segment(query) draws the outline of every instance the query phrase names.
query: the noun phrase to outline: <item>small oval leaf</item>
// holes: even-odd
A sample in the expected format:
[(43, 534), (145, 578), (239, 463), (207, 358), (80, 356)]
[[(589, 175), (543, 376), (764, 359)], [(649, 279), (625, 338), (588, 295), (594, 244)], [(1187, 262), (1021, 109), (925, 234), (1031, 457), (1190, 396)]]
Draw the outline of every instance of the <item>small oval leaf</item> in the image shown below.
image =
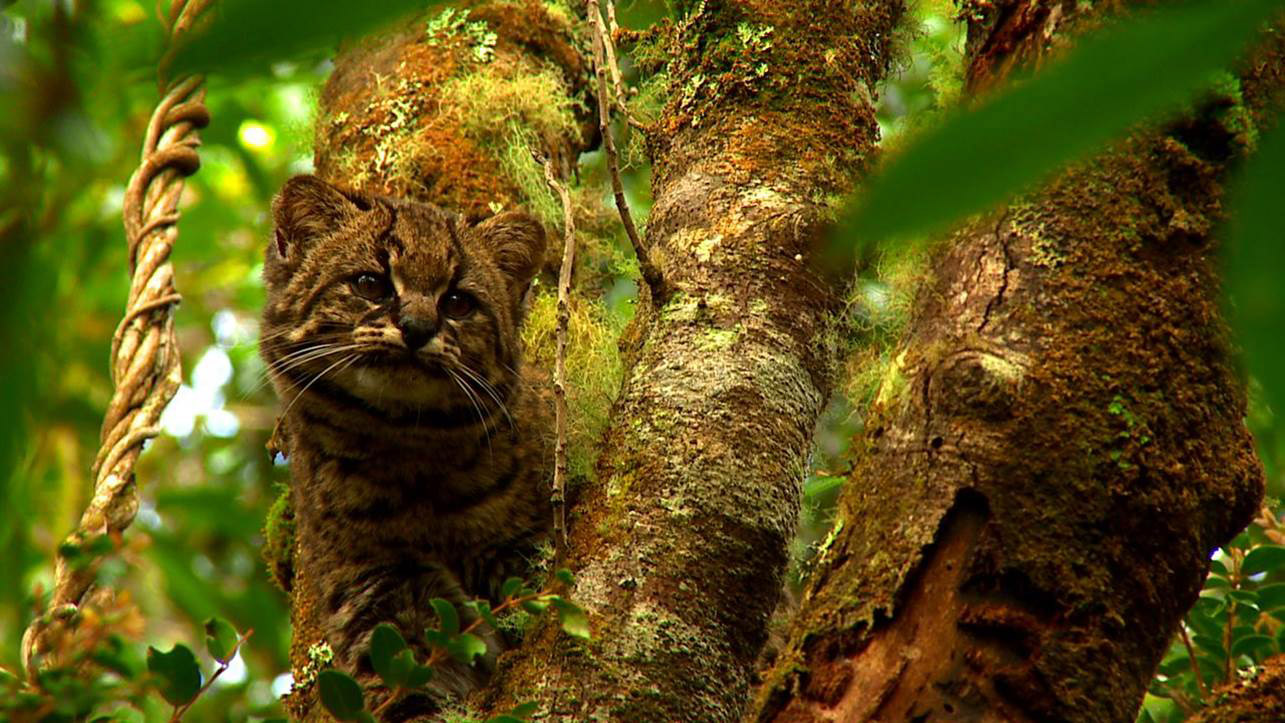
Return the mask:
[(407, 650), (407, 645), (403, 637), (395, 627), (387, 623), (380, 623), (372, 633), (370, 644), (370, 657), (372, 666), (380, 677), (389, 688), (394, 688), (403, 683), (393, 666), (394, 657), (403, 651)]
[(322, 704), (331, 715), (342, 721), (356, 720), (364, 708), (364, 694), (359, 684), (350, 676), (337, 670), (325, 670), (318, 673), (317, 680)]
[(158, 688), (161, 695), (167, 702), (176, 706), (188, 703), (197, 695), (202, 683), (201, 671), (191, 650), (183, 644), (177, 644), (168, 652), (162, 652), (152, 646), (148, 648), (147, 663), (149, 671), (159, 678)]
[(207, 650), (212, 658), (221, 663), (228, 663), (235, 654), (238, 636), (235, 628), (225, 620), (217, 617), (211, 617), (204, 622)]
[(440, 620), (440, 625), (439, 630), (448, 635), (454, 635), (458, 633), (460, 629), (458, 612), (453, 604), (446, 600), (439, 598), (434, 598), (429, 601)]

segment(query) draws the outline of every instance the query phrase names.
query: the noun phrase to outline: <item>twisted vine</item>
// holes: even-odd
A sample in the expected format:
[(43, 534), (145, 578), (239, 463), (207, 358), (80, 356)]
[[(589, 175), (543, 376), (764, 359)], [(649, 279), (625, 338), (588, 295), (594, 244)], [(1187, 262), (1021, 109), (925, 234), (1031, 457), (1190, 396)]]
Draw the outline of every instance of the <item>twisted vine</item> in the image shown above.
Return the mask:
[[(209, 123), (202, 76), (193, 75), (160, 84), (165, 91), (149, 120), (139, 166), (131, 177), (124, 197), (123, 212), (131, 280), (125, 311), (112, 339), (111, 369), (114, 391), (104, 415), (100, 447), (93, 467), (94, 493), (76, 528), (61, 545), (55, 561), (54, 585), (49, 611), (32, 622), (22, 637), (23, 665), (33, 679), (39, 668), (59, 663), (64, 631), (74, 623), (82, 608), (112, 593), (94, 585), (105, 551), (93, 542), (107, 538), (115, 543), (133, 521), (139, 508), (133, 468), (146, 442), (158, 435), (160, 416), (181, 384), (182, 374), (172, 314), (181, 297), (175, 290), (170, 254), (177, 237), (178, 205), (185, 179), (199, 169), (198, 130)], [(171, 43), (190, 28), (212, 0), (175, 0), (165, 20)], [(161, 63), (162, 77), (168, 59)]]

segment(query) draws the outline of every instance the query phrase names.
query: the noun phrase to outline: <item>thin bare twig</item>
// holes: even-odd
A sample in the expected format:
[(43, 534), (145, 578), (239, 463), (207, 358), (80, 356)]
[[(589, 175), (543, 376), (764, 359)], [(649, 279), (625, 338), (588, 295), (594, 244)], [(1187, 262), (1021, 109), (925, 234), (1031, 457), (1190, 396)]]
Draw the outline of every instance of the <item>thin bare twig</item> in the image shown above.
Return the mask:
[(1202, 674), (1199, 668), (1198, 662), (1191, 639), (1184, 624), (1180, 624), (1180, 634), (1187, 651), (1202, 704), (1208, 697), (1208, 690), (1205, 685)]
[(558, 559), (562, 559), (566, 549), (567, 539), (565, 519), (565, 493), (568, 470), (567, 453), (567, 417), (565, 360), (568, 340), (570, 290), (576, 250), (575, 231), (571, 201), (566, 186), (556, 178), (552, 159), (545, 159), (544, 166), (546, 181), (550, 187), (560, 198), (564, 215), (564, 249), (560, 268), (558, 287), (554, 391), (555, 397), (555, 423), (556, 435), (553, 491), (550, 500), (553, 507), (555, 544), (558, 550)]
[(635, 225), (625, 196), (619, 168), (618, 154), (611, 131), (610, 115), (611, 105), (607, 88), (605, 52), (605, 24), (596, 0), (588, 0), (587, 11), (593, 30), (593, 60), (596, 79), (596, 97), (599, 110), (599, 123), (616, 205), (639, 264), (641, 275), (651, 291), (657, 305), (662, 304), (668, 296), (667, 284), (659, 270), (652, 262)]
[(644, 133), (649, 132), (649, 127), (637, 119), (630, 111), (622, 77), (616, 57), (615, 37), (619, 29), (616, 19), (614, 0), (605, 0), (605, 4), (608, 26), (603, 34), (604, 46), (607, 67), (610, 72), (615, 93), (616, 105), (630, 126)]
[[(172, 313), (180, 298), (174, 288), (170, 254), (177, 237), (178, 203), (186, 178), (199, 167), (197, 130), (208, 123), (201, 76), (189, 76), (170, 84), (155, 108), (144, 140), (140, 164), (128, 183), (123, 204), (123, 219), (128, 244), (131, 281), (125, 312), (112, 340), (111, 371), (115, 389), (104, 415), (100, 447), (93, 469), (95, 491), (76, 528), (63, 544), (83, 550), (90, 541), (106, 536), (117, 537), (133, 522), (138, 506), (133, 470), (144, 444), (159, 432), (159, 417), (180, 386), (182, 375)], [(87, 599), (96, 579), (103, 554), (95, 552), (75, 560), (57, 555), (50, 612), (34, 620), (23, 635), (22, 657), (29, 676), (34, 677), (41, 665), (51, 664), (61, 636)], [(185, 32), (212, 0), (176, 0), (169, 9), (170, 41)]]

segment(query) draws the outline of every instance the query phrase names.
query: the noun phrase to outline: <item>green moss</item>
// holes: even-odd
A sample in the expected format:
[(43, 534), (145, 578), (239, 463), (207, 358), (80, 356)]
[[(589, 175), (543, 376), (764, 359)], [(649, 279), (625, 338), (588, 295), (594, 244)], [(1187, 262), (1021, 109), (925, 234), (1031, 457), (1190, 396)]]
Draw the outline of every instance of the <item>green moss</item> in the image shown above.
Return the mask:
[[(566, 358), (568, 419), (568, 462), (570, 475), (583, 479), (593, 479), (596, 443), (606, 425), (610, 407), (620, 386), (623, 369), (616, 341), (624, 324), (620, 319), (609, 314), (601, 304), (573, 292), (569, 309), (568, 346)], [(523, 337), (528, 361), (547, 369), (551, 379), (555, 361), (557, 304), (556, 291), (549, 289), (536, 295), (530, 306), (523, 329)]]
[(571, 136), (577, 132), (576, 113), (580, 106), (570, 98), (560, 72), (549, 64), (536, 66), (491, 63), (447, 82), (442, 87), (443, 105), (458, 114), (459, 128), (483, 149), (493, 155), (518, 188), (522, 203), (546, 224), (560, 225), (563, 211), (546, 184), (543, 168), (534, 158), (543, 155), (554, 140)]
[(295, 519), (291, 501), (290, 489), (286, 484), (277, 485), (278, 496), (271, 506), (265, 521), (263, 531), (265, 542), (262, 553), (275, 582), (286, 592), (290, 589), (293, 577), (293, 556), (295, 529)]

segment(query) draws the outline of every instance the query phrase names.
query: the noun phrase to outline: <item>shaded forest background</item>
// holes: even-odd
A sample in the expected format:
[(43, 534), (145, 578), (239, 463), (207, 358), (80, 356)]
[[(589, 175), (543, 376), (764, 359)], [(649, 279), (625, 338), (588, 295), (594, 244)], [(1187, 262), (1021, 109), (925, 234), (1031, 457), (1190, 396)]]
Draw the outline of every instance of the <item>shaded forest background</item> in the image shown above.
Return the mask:
[[(126, 181), (137, 163), (139, 142), (156, 98), (153, 66), (164, 37), (149, 4), (126, 0), (62, 4), (23, 0), (0, 10), (0, 274), (6, 292), (0, 365), (0, 653), (0, 666), (18, 671), (20, 636), (51, 585), (51, 557), (87, 502), (103, 409), (112, 391), (106, 360), (129, 285), (120, 212)], [(264, 293), (259, 277), (271, 196), (288, 176), (310, 170), (316, 94), (330, 67), (322, 54), (272, 66), (271, 72), (210, 81), (206, 102), (214, 121), (202, 132), (201, 169), (188, 183), (174, 259), (177, 287), (185, 298), (177, 316), (185, 383), (163, 420), (165, 430), (139, 462), (142, 508), (122, 554), (103, 571), (108, 582), (127, 590), (138, 607), (136, 640), (161, 647), (202, 640), (201, 621), (216, 614), (253, 633), (234, 665), (192, 709), (192, 720), (240, 720), (281, 715), (275, 697), (288, 690), (289, 609), (264, 566), (262, 527), (286, 477), (285, 466), (264, 451), (278, 410), (256, 350), (257, 320)], [(1285, 534), (1255, 525), (1216, 558), (1215, 575), (1188, 621), (1195, 651), (1175, 640), (1142, 714), (1162, 721), (1181, 716), (1192, 697), (1285, 648)], [(887, 352), (904, 321), (916, 279), (927, 273), (917, 246), (888, 250), (853, 289), (850, 349), (841, 390), (825, 413), (804, 487), (806, 504), (794, 548), (796, 578), (825, 534), (845, 473), (848, 441), (861, 431), (862, 409), (879, 387)], [(961, 87), (962, 29), (949, 0), (922, 0), (910, 15), (899, 73), (877, 93), (884, 152), (891, 152), (956, 101)], [(620, 379), (614, 339), (632, 314), (637, 274), (622, 234), (614, 247), (593, 252), (592, 301), (573, 326), (572, 388), (582, 466)], [(1285, 435), (1251, 382), (1250, 420), (1266, 470), (1272, 515), (1284, 487)], [(527, 337), (537, 363), (551, 362), (552, 291), (547, 284), (538, 291)], [(626, 152), (626, 185), (635, 214), (644, 220), (649, 207), (647, 163), (636, 145)], [(621, 25), (643, 29), (670, 12), (660, 2), (622, 5)], [(609, 194), (600, 152), (582, 157), (580, 186)], [(167, 717), (169, 707), (155, 697), (144, 704), (147, 719)], [(145, 646), (135, 643), (128, 655), (141, 670)], [(1198, 683), (1192, 676), (1193, 656), (1203, 672)], [(1240, 617), (1226, 613), (1233, 599)]]

